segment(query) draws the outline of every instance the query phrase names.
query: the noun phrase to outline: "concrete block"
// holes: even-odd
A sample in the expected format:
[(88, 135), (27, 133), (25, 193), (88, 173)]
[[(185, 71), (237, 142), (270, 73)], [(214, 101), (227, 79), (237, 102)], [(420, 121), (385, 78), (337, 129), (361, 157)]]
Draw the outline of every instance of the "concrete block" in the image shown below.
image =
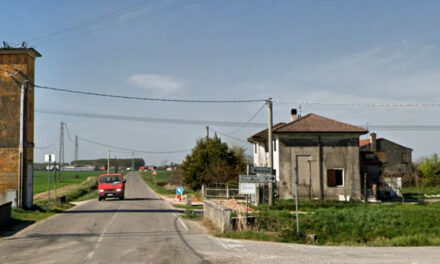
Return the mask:
[(231, 230), (232, 229), (231, 220), (232, 210), (229, 208), (223, 205), (217, 203), (213, 201), (205, 200), (203, 201), (204, 205), (204, 217), (214, 223), (216, 227), (218, 227), (221, 233), (224, 233)]

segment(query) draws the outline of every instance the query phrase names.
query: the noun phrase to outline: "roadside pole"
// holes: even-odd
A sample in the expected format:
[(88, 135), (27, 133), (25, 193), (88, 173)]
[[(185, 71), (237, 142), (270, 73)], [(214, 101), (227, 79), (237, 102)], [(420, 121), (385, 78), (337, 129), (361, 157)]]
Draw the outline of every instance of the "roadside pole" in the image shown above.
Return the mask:
[[(296, 165), (295, 172), (295, 200), (296, 218), (296, 229), (298, 236), (299, 234), (299, 224), (298, 207), (298, 180), (299, 182), (298, 173), (298, 165)], [(298, 162), (295, 163), (298, 164)]]
[(49, 154), (48, 166), (48, 170), (47, 168), (48, 174), (48, 204), (50, 201), (50, 169), (51, 159)]
[[(268, 164), (272, 172), (273, 170), (273, 123), (272, 102), (272, 98), (267, 99), (268, 109), (268, 139), (269, 155)], [(268, 208), (272, 207), (274, 203), (273, 186), (273, 182), (269, 183), (269, 191)]]
[[(54, 176), (55, 174), (54, 181), (54, 197), (56, 203), (57, 195), (57, 179), (56, 166), (56, 162), (54, 162), (55, 173)], [(61, 170), (60, 164), (59, 162), (59, 168), (58, 172), (60, 173), (60, 168)]]
[(107, 169), (107, 174), (111, 173), (110, 172), (110, 150), (108, 147), (108, 154)]

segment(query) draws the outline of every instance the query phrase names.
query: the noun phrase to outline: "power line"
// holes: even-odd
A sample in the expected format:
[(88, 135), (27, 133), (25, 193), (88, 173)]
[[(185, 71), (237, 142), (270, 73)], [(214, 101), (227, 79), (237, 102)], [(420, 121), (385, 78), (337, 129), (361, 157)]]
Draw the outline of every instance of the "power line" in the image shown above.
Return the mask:
[(126, 151), (131, 153), (132, 152), (150, 154), (170, 154), (186, 152), (191, 151), (191, 149), (187, 149), (170, 151), (152, 151), (140, 150), (125, 148), (112, 145), (106, 144), (96, 141), (92, 140), (82, 137), (78, 136), (78, 138), (86, 142), (105, 147), (112, 149), (121, 150)]
[(67, 126), (67, 123), (63, 123), (65, 124), (65, 128), (69, 139), (73, 144), (74, 142), (74, 141), (71, 136)]
[(58, 143), (56, 141), (48, 145), (43, 147), (35, 146), (33, 147), (40, 150), (47, 149), (54, 146), (54, 145)]
[(250, 124), (256, 117), (264, 108), (267, 104), (268, 103), (264, 103), (250, 119), (244, 124), (240, 127), (228, 133), (230, 134), (234, 134), (236, 133)]
[[(189, 125), (197, 125), (204, 126), (209, 125), (231, 127), (236, 127), (243, 126), (244, 122), (225, 121), (205, 120), (181, 119), (171, 119), (163, 118), (145, 117), (121, 115), (100, 114), (96, 113), (84, 113), (80, 112), (60, 111), (52, 110), (36, 109), (35, 112), (37, 113), (58, 115), (69, 116), (73, 116), (89, 118), (105, 119), (127, 121), (154, 123), (176, 124)], [(266, 126), (266, 123), (248, 123), (247, 125), (248, 127), (259, 128)]]
[(313, 105), (336, 106), (344, 106), (353, 107), (351, 106), (360, 107), (439, 107), (440, 103), (362, 103), (340, 102), (329, 102), (307, 101), (289, 100), (279, 99), (275, 99), (272, 101), (279, 103), (291, 103), (301, 105)]
[(99, 16), (86, 20), (83, 21), (75, 25), (56, 31), (46, 34), (35, 37), (29, 40), (30, 41), (37, 41), (42, 39), (49, 38), (55, 36), (81, 28), (92, 24), (97, 23), (104, 21), (110, 20), (117, 17), (133, 12), (139, 11), (139, 10), (147, 7), (140, 7), (143, 5), (147, 4), (146, 1), (142, 1), (126, 7), (124, 8), (118, 9), (109, 13)]
[(212, 131), (216, 132), (216, 133), (229, 138), (240, 142), (248, 144), (249, 142), (246, 141), (233, 136), (229, 135), (225, 133), (220, 132), (214, 129), (210, 128)]
[(63, 41), (80, 37), (96, 32), (105, 30), (110, 29), (115, 27), (133, 22), (144, 18), (162, 14), (175, 10), (189, 6), (199, 1), (200, 0), (196, 0), (186, 4), (172, 8), (170, 8), (161, 12), (149, 14), (139, 17), (131, 19), (118, 23), (111, 24), (94, 30), (90, 30), (81, 34), (76, 35), (74, 36), (56, 40), (43, 43), (39, 44), (39, 46), (56, 42), (61, 41)]
[(95, 96), (115, 98), (124, 99), (136, 100), (149, 101), (168, 102), (189, 103), (245, 103), (264, 102), (268, 100), (262, 99), (238, 100), (202, 100), (180, 99), (168, 99), (162, 98), (140, 97), (132, 96), (118, 95), (99, 93), (91, 92), (87, 92), (74, 90), (59, 88), (44, 86), (34, 84), (33, 86), (37, 88), (54, 91), (70, 93), (87, 95), (91, 96)]

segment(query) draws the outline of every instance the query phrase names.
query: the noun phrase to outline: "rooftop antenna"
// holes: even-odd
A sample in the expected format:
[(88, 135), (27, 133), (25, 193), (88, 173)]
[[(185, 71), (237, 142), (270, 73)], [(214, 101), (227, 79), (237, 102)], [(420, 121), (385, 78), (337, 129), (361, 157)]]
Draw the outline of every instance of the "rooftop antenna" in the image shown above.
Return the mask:
[(299, 110), (298, 119), (301, 119), (302, 115), (302, 108), (301, 103), (298, 108)]

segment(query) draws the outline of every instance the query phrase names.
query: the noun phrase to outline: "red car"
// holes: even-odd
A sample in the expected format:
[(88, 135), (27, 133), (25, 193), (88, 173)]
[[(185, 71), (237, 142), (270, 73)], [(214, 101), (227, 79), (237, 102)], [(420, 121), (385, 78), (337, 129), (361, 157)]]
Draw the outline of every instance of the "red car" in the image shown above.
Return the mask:
[(123, 174), (118, 173), (114, 173), (112, 174), (102, 174), (99, 176), (98, 183), (98, 193), (99, 191), (98, 200), (100, 201), (108, 197), (115, 198), (124, 199), (125, 191), (125, 185), (126, 181), (123, 176)]

